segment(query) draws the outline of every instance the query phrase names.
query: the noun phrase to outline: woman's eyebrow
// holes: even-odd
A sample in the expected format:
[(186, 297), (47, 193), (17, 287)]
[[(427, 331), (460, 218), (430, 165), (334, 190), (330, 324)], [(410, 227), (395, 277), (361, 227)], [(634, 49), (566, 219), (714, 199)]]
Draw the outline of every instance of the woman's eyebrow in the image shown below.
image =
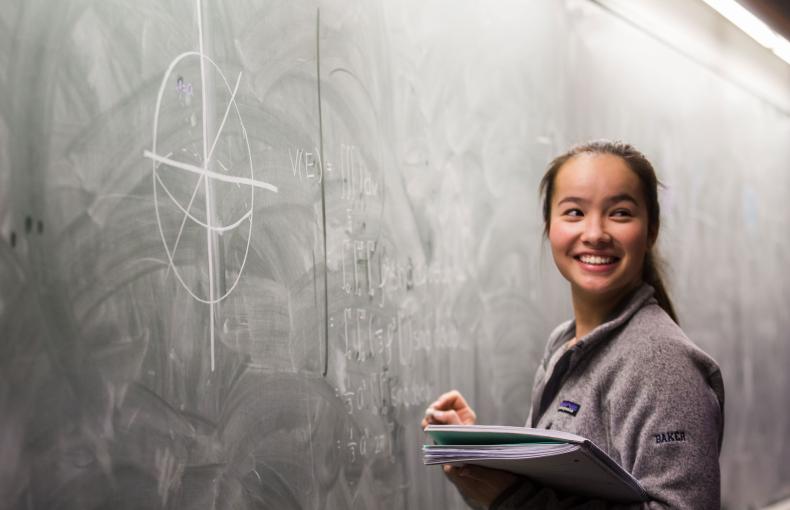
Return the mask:
[(577, 203), (584, 204), (588, 202), (587, 200), (579, 197), (572, 196), (568, 196), (563, 198), (558, 201), (557, 205), (560, 205), (567, 202), (572, 202)]
[[(624, 201), (630, 202), (637, 206), (639, 205), (638, 201), (631, 195), (627, 193), (621, 193), (607, 198), (605, 201), (608, 204), (612, 204)], [(557, 205), (560, 205), (564, 203), (569, 202), (581, 204), (585, 204), (589, 203), (589, 200), (580, 197), (574, 196), (568, 196), (564, 197), (557, 202)]]
[(606, 202), (611, 204), (616, 203), (623, 201), (631, 202), (636, 206), (640, 205), (635, 198), (631, 195), (627, 193), (621, 193), (608, 198)]

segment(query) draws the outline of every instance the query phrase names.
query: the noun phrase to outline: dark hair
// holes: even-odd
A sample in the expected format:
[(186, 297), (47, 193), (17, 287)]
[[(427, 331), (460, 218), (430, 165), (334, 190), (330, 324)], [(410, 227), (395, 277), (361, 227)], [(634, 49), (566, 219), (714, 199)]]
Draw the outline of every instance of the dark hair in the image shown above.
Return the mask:
[(542, 211), (544, 223), (544, 234), (548, 236), (551, 216), (551, 202), (554, 191), (556, 176), (563, 165), (571, 159), (581, 154), (609, 154), (622, 158), (630, 169), (638, 176), (645, 196), (648, 216), (648, 237), (653, 242), (645, 257), (642, 274), (643, 280), (655, 289), (655, 296), (659, 304), (674, 321), (678, 323), (674, 308), (663, 281), (662, 263), (654, 248), (660, 225), (660, 208), (658, 198), (658, 186), (660, 185), (652, 165), (644, 155), (631, 145), (620, 141), (597, 140), (574, 146), (551, 161), (540, 183), (539, 192), (542, 198)]

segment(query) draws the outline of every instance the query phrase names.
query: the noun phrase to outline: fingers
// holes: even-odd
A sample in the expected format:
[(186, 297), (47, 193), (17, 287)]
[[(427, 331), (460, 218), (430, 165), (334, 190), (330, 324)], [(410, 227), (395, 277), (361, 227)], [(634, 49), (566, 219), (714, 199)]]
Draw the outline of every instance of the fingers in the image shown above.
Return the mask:
[(460, 475), (461, 470), (463, 466), (458, 466), (450, 464), (444, 464), (442, 468), (446, 476), (456, 487), (460, 492), (464, 487)]
[(431, 407), (429, 407), (426, 411), (425, 417), (423, 418), (422, 425), (424, 429), (429, 424), (450, 424), (452, 425), (463, 424), (463, 422), (455, 410), (441, 411)]
[(437, 422), (433, 415), (434, 409), (430, 407), (426, 409), (425, 414), (423, 418), (420, 426), (424, 429), (430, 424), (437, 424), (440, 422)]
[(476, 415), (459, 391), (453, 390), (442, 395), (435, 401), (428, 406), (421, 424), (424, 429), (430, 424), (442, 424), (465, 425), (474, 424), (476, 421)]
[(428, 407), (425, 411), (425, 415), (421, 423), (423, 428), (430, 424), (446, 424), (445, 418), (443, 412), (439, 411), (432, 407)]
[(467, 478), (478, 481), (484, 478), (485, 472), (490, 470), (473, 465), (459, 464), (443, 464), (442, 466), (445, 473), (452, 478)]
[(459, 417), (458, 413), (454, 409), (449, 411), (434, 411), (433, 415), (435, 419), (440, 420), (445, 424), (454, 425), (462, 424), (462, 421)]
[(488, 483), (492, 480), (498, 479), (503, 472), (500, 471), (473, 465), (463, 465), (460, 469), (458, 475), (461, 477), (470, 479), (482, 483)]
[(432, 407), (428, 407), (425, 411), (425, 414), (421, 423), (423, 428), (430, 424), (445, 424), (441, 416), (441, 412)]
[(511, 475), (500, 471), (473, 465), (461, 464), (445, 464), (442, 466), (445, 474), (454, 482), (462, 482), (466, 484), (472, 483), (489, 486), (497, 484), (502, 474)]
[(475, 508), (489, 508), (499, 495), (510, 486), (517, 481), (516, 475), (503, 471), (472, 465), (450, 465), (444, 464), (443, 470), (447, 477), (470, 505)]
[(493, 494), (497, 494), (502, 490), (514, 482), (517, 478), (514, 474), (507, 472), (474, 465), (463, 464), (461, 465), (444, 465), (443, 467), (446, 474), (455, 482), (461, 482), (465, 484), (475, 484), (479, 489), (488, 488)]
[(474, 424), (476, 421), (476, 414), (463, 397), (457, 390), (452, 390), (442, 395), (428, 407), (431, 409), (443, 412), (455, 411), (456, 415), (460, 420), (455, 422), (452, 415), (447, 417), (437, 418), (437, 423), (468, 424)]
[(429, 407), (441, 410), (468, 408), (469, 406), (459, 391), (455, 390), (452, 390), (443, 394), (434, 402)]
[(464, 467), (459, 474), (460, 477), (472, 481), (479, 486), (481, 490), (485, 491), (487, 497), (492, 501), (503, 491), (510, 486), (517, 480), (517, 476), (512, 473), (504, 471), (469, 465)]
[(449, 464), (443, 464), (442, 467), (444, 472), (451, 480), (456, 481), (461, 477), (461, 473), (465, 466), (463, 464), (459, 465)]

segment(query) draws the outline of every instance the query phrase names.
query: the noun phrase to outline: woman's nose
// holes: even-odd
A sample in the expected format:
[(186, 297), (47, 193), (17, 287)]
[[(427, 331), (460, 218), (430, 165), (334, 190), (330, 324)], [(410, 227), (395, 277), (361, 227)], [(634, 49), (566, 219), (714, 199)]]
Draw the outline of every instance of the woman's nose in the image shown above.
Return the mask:
[(606, 230), (605, 226), (601, 220), (596, 218), (588, 218), (585, 222), (585, 227), (582, 233), (582, 241), (589, 244), (595, 245), (607, 243), (611, 241), (611, 237)]

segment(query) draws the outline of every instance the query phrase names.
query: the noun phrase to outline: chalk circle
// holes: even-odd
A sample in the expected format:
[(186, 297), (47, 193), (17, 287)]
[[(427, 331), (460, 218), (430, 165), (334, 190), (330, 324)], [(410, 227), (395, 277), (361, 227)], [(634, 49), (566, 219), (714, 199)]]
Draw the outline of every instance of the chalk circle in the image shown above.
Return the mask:
[[(184, 52), (173, 60), (165, 73), (158, 93), (153, 125), (152, 168), (153, 190), (157, 222), (161, 239), (167, 255), (170, 267), (182, 287), (197, 301), (212, 305), (220, 302), (230, 295), (239, 283), (248, 257), (251, 240), (254, 205), (254, 176), (251, 150), (246, 130), (235, 99), (235, 92), (217, 64), (209, 57), (198, 52)], [(249, 183), (245, 183), (250, 188), (250, 209), (233, 223), (221, 226), (214, 226), (197, 218), (189, 212), (189, 208), (181, 204), (173, 195), (158, 175), (159, 166), (166, 163), (153, 158), (158, 156), (157, 145), (158, 125), (162, 99), (174, 69), (182, 61), (189, 58), (202, 59), (213, 67), (222, 80), (230, 96), (228, 110), (232, 107), (240, 125), (243, 138), (246, 147), (250, 173)], [(234, 281), (224, 294), (213, 299), (199, 296), (185, 281), (174, 262), (175, 248), (171, 250), (166, 240), (161, 218), (158, 190), (159, 185), (182, 213), (184, 217), (212, 232), (222, 233), (236, 228), (247, 219), (249, 223), (247, 240), (243, 259)], [(204, 179), (217, 179), (207, 171), (214, 147), (222, 132), (218, 132), (214, 141), (210, 145), (204, 145), (209, 156), (203, 163), (202, 174), (197, 185)], [(171, 166), (170, 171), (180, 170), (177, 166)], [(205, 83), (201, 83), (202, 90), (205, 90)], [(208, 140), (204, 139), (203, 143), (208, 144)]]

